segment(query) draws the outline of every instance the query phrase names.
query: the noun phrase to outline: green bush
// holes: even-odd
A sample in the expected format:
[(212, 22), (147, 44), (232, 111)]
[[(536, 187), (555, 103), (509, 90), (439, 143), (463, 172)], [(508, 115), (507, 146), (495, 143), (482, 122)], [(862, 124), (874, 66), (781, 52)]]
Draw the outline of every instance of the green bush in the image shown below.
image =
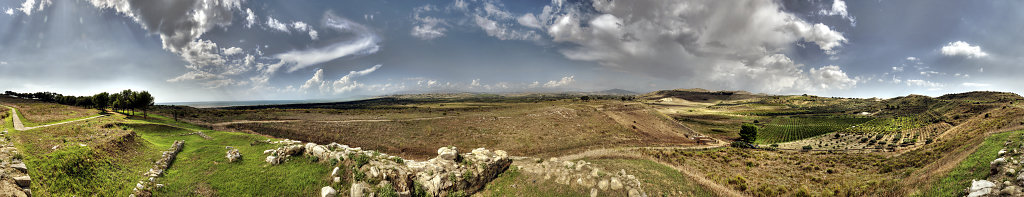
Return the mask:
[(803, 150), (812, 150), (813, 148), (812, 146), (808, 145), (807, 146), (803, 146), (802, 149)]
[(364, 154), (356, 154), (352, 153), (354, 154), (350, 154), (350, 158), (352, 158), (356, 163), (356, 168), (360, 168), (369, 162), (370, 158), (370, 157)]
[(757, 138), (757, 128), (755, 125), (751, 124), (743, 124), (741, 127), (740, 135), (740, 139), (738, 140), (749, 143), (753, 143)]
[(378, 195), (376, 196), (385, 197), (397, 197), (398, 195), (394, 188), (389, 184), (385, 184), (385, 185), (381, 187), (377, 187), (374, 192)]

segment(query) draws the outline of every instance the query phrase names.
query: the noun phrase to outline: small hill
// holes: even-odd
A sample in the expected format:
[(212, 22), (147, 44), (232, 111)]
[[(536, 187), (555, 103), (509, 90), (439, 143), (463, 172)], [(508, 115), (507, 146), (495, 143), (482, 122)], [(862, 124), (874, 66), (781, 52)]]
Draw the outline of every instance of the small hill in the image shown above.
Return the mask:
[(976, 102), (1002, 102), (1011, 101), (1024, 100), (1024, 98), (1019, 95), (1015, 93), (1007, 92), (983, 91), (973, 91), (971, 92), (960, 93), (952, 94), (948, 94), (938, 97), (938, 99), (953, 100), (962, 100)]
[(664, 90), (657, 91), (641, 95), (641, 99), (652, 100), (658, 100), (664, 98), (677, 98), (695, 102), (711, 102), (725, 100), (738, 100), (762, 97), (765, 95), (754, 94), (744, 91), (712, 91), (704, 89), (697, 88), (693, 89), (686, 89)]

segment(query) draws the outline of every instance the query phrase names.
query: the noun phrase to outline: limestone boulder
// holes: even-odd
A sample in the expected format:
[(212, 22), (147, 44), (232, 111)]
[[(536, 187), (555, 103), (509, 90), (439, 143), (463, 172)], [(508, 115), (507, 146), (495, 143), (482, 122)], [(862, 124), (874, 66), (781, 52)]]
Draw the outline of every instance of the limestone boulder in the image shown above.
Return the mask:
[(17, 162), (19, 163), (12, 164), (11, 167), (18, 170), (22, 172), (26, 172), (27, 174), (27, 167), (25, 163)]
[(612, 177), (609, 182), (610, 184), (610, 188), (614, 190), (619, 190), (623, 188), (624, 186), (622, 182), (616, 177)]
[(456, 159), (458, 152), (456, 147), (442, 147), (437, 150), (438, 157), (437, 155), (437, 159), (438, 158), (446, 160), (452, 160)]
[(366, 193), (369, 188), (368, 184), (367, 184), (363, 182), (358, 182), (360, 183), (354, 183), (351, 185), (350, 192), (350, 196), (353, 197), (360, 197), (365, 196)]
[(236, 149), (232, 148), (233, 149), (228, 150), (226, 156), (229, 162), (233, 162), (238, 161), (241, 157), (241, 156), (240, 152)]
[(321, 197), (334, 197), (337, 195), (337, 191), (333, 188), (329, 186), (326, 186), (321, 189)]
[(17, 176), (19, 177), (14, 177), (15, 182), (18, 186), (23, 187), (29, 187), (31, 184), (31, 178), (28, 176)]
[(993, 188), (993, 187), (997, 186), (993, 182), (986, 180), (974, 180), (971, 185), (968, 189), (968, 197), (978, 197), (986, 195), (992, 192)]

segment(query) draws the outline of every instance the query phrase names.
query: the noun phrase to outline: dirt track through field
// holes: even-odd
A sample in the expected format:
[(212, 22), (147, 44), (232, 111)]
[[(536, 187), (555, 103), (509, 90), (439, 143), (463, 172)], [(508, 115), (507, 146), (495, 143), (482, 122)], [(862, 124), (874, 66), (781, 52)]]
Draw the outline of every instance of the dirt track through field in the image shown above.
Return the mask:
[(37, 128), (47, 127), (57, 125), (87, 120), (99, 117), (105, 116), (107, 115), (99, 115), (86, 118), (68, 121), (50, 124), (30, 127), (25, 127), (20, 118), (15, 108), (11, 108), (10, 107), (12, 116), (14, 128), (19, 131), (29, 130)]

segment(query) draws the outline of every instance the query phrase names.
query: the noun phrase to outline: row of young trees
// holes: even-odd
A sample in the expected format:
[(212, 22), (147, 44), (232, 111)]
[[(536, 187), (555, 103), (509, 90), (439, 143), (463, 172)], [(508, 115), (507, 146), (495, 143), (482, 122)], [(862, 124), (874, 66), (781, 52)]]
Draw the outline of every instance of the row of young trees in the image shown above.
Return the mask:
[(155, 98), (147, 91), (133, 91), (129, 89), (112, 94), (104, 92), (90, 96), (66, 96), (51, 92), (21, 93), (6, 90), (5, 95), (48, 102), (53, 102), (66, 105), (71, 105), (83, 107), (92, 107), (98, 109), (103, 110), (109, 107), (116, 111), (127, 114), (134, 115), (135, 110), (141, 110), (148, 119), (147, 109), (154, 104)]

